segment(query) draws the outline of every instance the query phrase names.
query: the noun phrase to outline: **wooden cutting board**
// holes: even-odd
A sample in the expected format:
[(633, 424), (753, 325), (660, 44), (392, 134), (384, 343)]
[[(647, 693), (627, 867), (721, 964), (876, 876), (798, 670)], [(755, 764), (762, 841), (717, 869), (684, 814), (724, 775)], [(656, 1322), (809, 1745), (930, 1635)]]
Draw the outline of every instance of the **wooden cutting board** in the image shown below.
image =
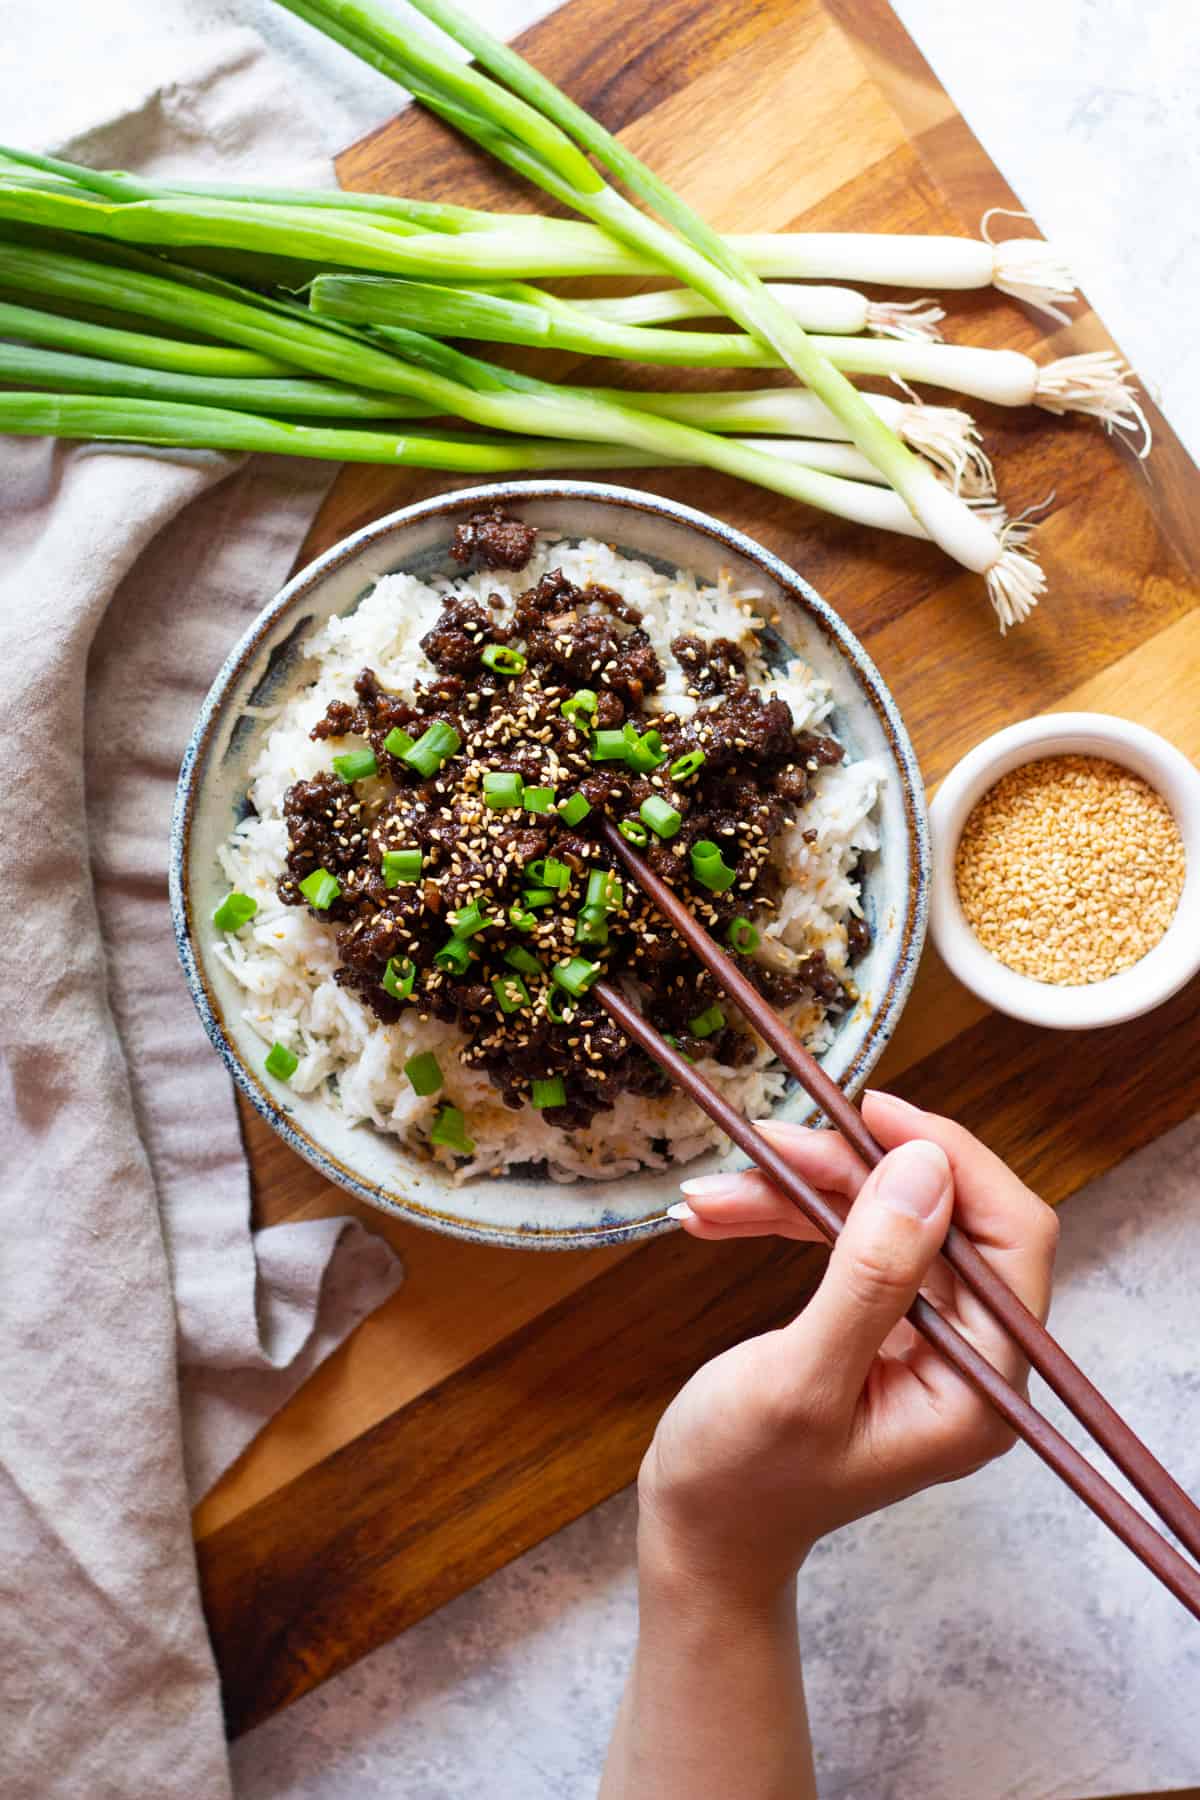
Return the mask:
[[(674, 1236), (628, 1251), (535, 1255), (462, 1245), (388, 1220), (331, 1189), (248, 1112), (245, 1117), (259, 1223), (357, 1211), (404, 1254), (408, 1283), (304, 1386), (197, 1511), (195, 1525), (206, 1604), (235, 1734), (271, 1714), (629, 1482), (664, 1403), (704, 1357), (791, 1314), (820, 1273), (819, 1253), (752, 1241), (717, 1249)], [(799, 568), (862, 636), (899, 700), (931, 784), (984, 733), (1040, 709), (1090, 706), (1155, 725), (1200, 760), (1199, 509), (1189, 505), (1196, 471), (1152, 407), (1156, 450), (1143, 466), (1091, 423), (977, 406), (1010, 511), (1056, 495), (1039, 540), (1051, 594), (1031, 622), (1002, 642), (977, 581), (928, 546), (867, 534), (714, 474), (684, 471), (629, 478), (726, 517)], [(574, 0), (523, 38), (524, 50), (724, 229), (863, 229), (974, 233), (986, 207), (1018, 205), (883, 0), (670, 0), (633, 14), (620, 0)], [(1200, 982), (1146, 1020), (1072, 1040), (991, 1015), (952, 980), (931, 952), (880, 1077), (914, 1101), (958, 1116), (1054, 1202), (1196, 1109), (1200, 1082), (1194, 1055)], [(543, 203), (429, 119), (412, 112), (348, 151), (338, 164), (344, 186), (529, 211)], [(987, 292), (950, 301), (952, 338), (1058, 355), (1111, 342), (1089, 311), (1050, 336), (1016, 304)], [(361, 467), (341, 474), (301, 554), (306, 560), (367, 520), (456, 482)]]

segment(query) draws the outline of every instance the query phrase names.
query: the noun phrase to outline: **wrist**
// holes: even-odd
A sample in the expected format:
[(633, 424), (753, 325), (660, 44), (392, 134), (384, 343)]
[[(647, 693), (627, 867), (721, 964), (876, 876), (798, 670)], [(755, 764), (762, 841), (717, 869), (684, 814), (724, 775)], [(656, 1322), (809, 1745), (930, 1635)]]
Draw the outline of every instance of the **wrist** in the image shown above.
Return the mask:
[(672, 1516), (672, 1509), (640, 1482), (637, 1548), (641, 1605), (696, 1616), (711, 1613), (741, 1620), (793, 1615), (795, 1574), (807, 1555), (807, 1547), (785, 1560), (772, 1552), (772, 1547), (757, 1540), (750, 1518), (733, 1534), (694, 1529)]

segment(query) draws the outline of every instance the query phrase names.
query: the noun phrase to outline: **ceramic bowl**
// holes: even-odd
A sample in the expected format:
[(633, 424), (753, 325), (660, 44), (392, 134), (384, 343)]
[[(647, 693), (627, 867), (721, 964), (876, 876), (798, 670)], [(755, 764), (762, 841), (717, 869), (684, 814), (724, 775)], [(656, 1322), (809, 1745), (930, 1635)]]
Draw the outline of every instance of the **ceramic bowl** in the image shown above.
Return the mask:
[[(350, 612), (380, 576), (402, 569), (424, 576), (455, 571), (447, 550), (454, 525), (485, 502), (501, 502), (550, 534), (577, 539), (593, 536), (661, 566), (685, 568), (712, 582), (727, 568), (737, 585), (760, 592), (762, 617), (779, 616), (778, 627), (765, 633), (768, 659), (781, 662), (798, 652), (830, 683), (836, 699), (833, 727), (852, 755), (881, 758), (889, 771), (881, 803), (881, 848), (864, 870), (864, 901), (875, 942), (856, 972), (862, 1000), (841, 1022), (824, 1064), (849, 1093), (860, 1089), (896, 1025), (914, 975), (924, 937), (929, 869), (927, 827), (918, 765), (899, 714), (869, 657), (845, 625), (800, 576), (750, 539), (711, 517), (675, 503), (619, 487), (580, 481), (521, 481), (459, 491), (410, 506), (361, 528), (300, 572), (265, 609), (230, 654), (203, 707), (181, 769), (171, 845), (171, 890), (176, 932), (187, 981), (206, 1029), (238, 1086), (284, 1139), (334, 1183), (393, 1214), (463, 1238), (526, 1248), (578, 1248), (626, 1242), (674, 1228), (665, 1211), (676, 1197), (680, 1171), (648, 1172), (613, 1183), (562, 1183), (525, 1170), (453, 1185), (445, 1171), (409, 1153), (398, 1140), (364, 1123), (351, 1127), (320, 1099), (270, 1088), (261, 1073), (264, 1045), (242, 1016), (248, 1002), (214, 953), (213, 911), (225, 892), (215, 853), (244, 809), (249, 775), (266, 725), (250, 709), (279, 701), (305, 681), (304, 643), (331, 614)], [(795, 1087), (780, 1102), (780, 1116), (811, 1121), (815, 1109)], [(721, 1165), (715, 1154), (688, 1166), (692, 1174)]]
[[(930, 927), (937, 949), (954, 975), (990, 1006), (1035, 1025), (1071, 1030), (1109, 1026), (1131, 1019), (1163, 1003), (1200, 970), (1200, 771), (1171, 743), (1143, 726), (1110, 714), (1081, 712), (1042, 715), (1008, 727), (983, 741), (958, 762), (942, 783), (931, 806), (934, 868)], [(1061, 754), (1093, 755), (1127, 766), (1159, 791), (1171, 809), (1184, 841), (1187, 873), (1176, 916), (1161, 940), (1143, 959), (1103, 981), (1073, 987), (1043, 983), (1013, 971), (983, 947), (966, 920), (958, 897), (954, 868), (957, 844), (973, 806), (996, 782), (1020, 764)]]

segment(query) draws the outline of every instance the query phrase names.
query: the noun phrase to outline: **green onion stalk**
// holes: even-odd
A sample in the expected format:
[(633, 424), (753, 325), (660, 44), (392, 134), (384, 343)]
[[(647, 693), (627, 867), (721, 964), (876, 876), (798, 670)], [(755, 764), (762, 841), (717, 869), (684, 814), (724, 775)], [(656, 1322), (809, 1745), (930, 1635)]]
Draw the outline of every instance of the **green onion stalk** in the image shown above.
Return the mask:
[[(371, 391), (398, 394), (486, 429), (567, 440), (585, 467), (581, 444), (623, 445), (668, 463), (700, 464), (748, 480), (856, 522), (922, 537), (928, 534), (889, 490), (824, 473), (758, 448), (587, 394), (522, 377), (518, 386), (436, 341), (411, 332), (391, 332), (389, 342), (401, 341), (410, 355), (406, 359), (347, 332), (319, 324), (302, 308), (234, 296), (234, 285), (188, 274), (183, 281), (115, 263), (97, 264), (71, 253), (10, 242), (2, 255), (8, 285), (89, 306), (103, 305), (280, 357), (298, 370)], [(100, 407), (80, 396), (72, 406), (42, 407), (43, 429), (63, 435), (139, 436), (130, 423), (155, 402), (129, 400), (120, 428), (105, 427)], [(38, 409), (35, 401), (4, 395), (4, 429), (28, 433)], [(262, 448), (247, 417), (228, 410), (220, 428), (231, 433), (238, 416), (244, 421), (228, 448)], [(291, 425), (276, 435), (292, 443), (307, 442), (316, 454), (319, 429)], [(197, 442), (206, 421), (188, 418), (185, 440), (159, 435), (145, 442)], [(470, 461), (438, 461), (428, 466), (470, 468)], [(398, 460), (380, 446), (371, 460)], [(479, 386), (456, 378), (465, 370)], [(335, 448), (330, 434), (328, 454), (349, 454)]]
[[(448, 0), (413, 0), (414, 7), (479, 60), (499, 81), (462, 65), (441, 49), (402, 32), (378, 0), (278, 0), (371, 63), (517, 170), (702, 295), (769, 349), (838, 416), (853, 442), (900, 495), (926, 534), (965, 566), (983, 575), (1003, 627), (1027, 615), (1044, 589), (1044, 577), (1032, 555), (1017, 546), (1028, 526), (998, 532), (939, 479), (866, 404), (862, 396), (720, 237), (644, 164), (512, 50), (501, 44)], [(660, 214), (665, 224), (646, 216), (609, 185), (589, 160), (589, 152)]]

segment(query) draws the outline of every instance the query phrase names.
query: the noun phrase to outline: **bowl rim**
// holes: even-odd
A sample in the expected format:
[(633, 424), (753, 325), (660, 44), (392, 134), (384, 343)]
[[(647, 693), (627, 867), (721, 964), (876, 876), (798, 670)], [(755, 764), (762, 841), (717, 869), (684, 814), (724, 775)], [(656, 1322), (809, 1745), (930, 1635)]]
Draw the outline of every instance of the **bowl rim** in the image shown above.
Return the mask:
[(851, 665), (881, 724), (900, 776), (909, 850), (907, 910), (890, 980), (842, 1086), (851, 1096), (861, 1088), (889, 1040), (911, 991), (928, 927), (932, 879), (931, 837), (919, 764), (898, 707), (869, 653), (842, 618), (797, 571), (745, 532), (682, 502), (616, 484), (576, 480), (541, 479), (487, 483), (435, 494), (366, 522), (297, 570), (251, 622), (225, 658), (200, 709), (180, 766), (169, 841), (169, 898), (176, 941), (187, 984), (205, 1030), (239, 1090), (282, 1139), (332, 1183), (388, 1214), (467, 1241), (515, 1248), (588, 1249), (629, 1243), (679, 1229), (663, 1210), (589, 1229), (523, 1227), (517, 1230), (458, 1217), (379, 1186), (316, 1139), (287, 1112), (243, 1060), (225, 1028), (197, 948), (186, 875), (192, 821), (212, 746), (229, 694), (262, 640), (279, 619), (332, 574), (374, 545), (433, 515), (452, 516), (480, 505), (589, 501), (665, 518), (707, 538), (759, 568), (808, 613)]
[[(1076, 711), (1039, 714), (1004, 728), (980, 741), (950, 769), (929, 805), (934, 858), (929, 922), (932, 941), (953, 975), (988, 1005), (1024, 1022), (1052, 1029), (1089, 1030), (1120, 1024), (1163, 1004), (1200, 970), (1200, 772), (1177, 746), (1148, 727), (1115, 714)], [(1016, 767), (1062, 753), (1101, 756), (1131, 769), (1159, 791), (1170, 807), (1184, 841), (1187, 871), (1177, 910), (1164, 936), (1142, 959), (1114, 975), (1091, 984), (1055, 986), (1011, 970), (983, 946), (968, 923), (958, 897), (953, 863), (960, 835), (973, 806), (1002, 777)]]

